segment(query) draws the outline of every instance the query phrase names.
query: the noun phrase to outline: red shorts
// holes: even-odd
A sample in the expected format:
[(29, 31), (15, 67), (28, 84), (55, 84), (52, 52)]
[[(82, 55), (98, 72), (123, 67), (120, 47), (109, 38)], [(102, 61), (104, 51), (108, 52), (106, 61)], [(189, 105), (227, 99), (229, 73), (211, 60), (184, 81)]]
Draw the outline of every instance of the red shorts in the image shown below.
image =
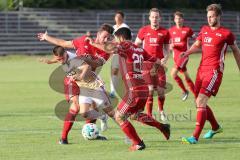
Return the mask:
[(204, 71), (204, 72), (199, 69), (196, 77), (195, 86), (195, 93), (198, 95), (200, 93), (205, 95), (209, 97), (212, 96), (210, 95), (216, 96), (217, 93), (221, 84), (222, 80), (223, 73), (221, 71), (217, 70)]
[(143, 64), (145, 65), (144, 67), (144, 71), (148, 73), (149, 74), (145, 74), (148, 76), (144, 76), (144, 79), (148, 85), (152, 85), (156, 88), (158, 86), (164, 88), (165, 88), (166, 84), (166, 76), (164, 67), (160, 66), (159, 68), (156, 76), (150, 76), (149, 72), (152, 68), (153, 67), (153, 63), (146, 63), (148, 64)]
[(183, 57), (185, 58), (180, 58), (174, 59), (175, 64), (175, 68), (179, 71), (182, 72), (186, 72), (187, 70), (186, 66), (188, 62), (189, 58), (187, 57)]
[(65, 77), (64, 80), (64, 91), (66, 100), (69, 102), (72, 97), (80, 94), (80, 90), (79, 87), (73, 79), (72, 81), (69, 77)]
[(125, 115), (127, 114), (128, 115), (135, 114), (135, 113), (143, 111), (146, 103), (147, 99), (149, 93), (148, 88), (147, 86), (141, 86), (143, 87), (134, 88), (133, 90), (129, 90), (125, 95), (121, 102), (120, 103), (117, 108), (119, 112)]

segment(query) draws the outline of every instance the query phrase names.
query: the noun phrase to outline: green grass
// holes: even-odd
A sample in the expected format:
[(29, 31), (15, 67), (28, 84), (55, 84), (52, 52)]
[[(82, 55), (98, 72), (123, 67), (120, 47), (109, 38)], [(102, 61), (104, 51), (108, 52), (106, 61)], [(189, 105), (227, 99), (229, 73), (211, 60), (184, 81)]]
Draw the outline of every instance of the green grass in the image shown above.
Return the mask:
[[(147, 127), (133, 121), (139, 134), (144, 140), (147, 147), (145, 151), (132, 153), (127, 151), (128, 145), (124, 144), (123, 139), (124, 136), (120, 129), (110, 120), (110, 129), (104, 133), (110, 140), (106, 142), (96, 141), (85, 141), (80, 133), (80, 129), (84, 122), (79, 122), (75, 123), (69, 137), (71, 144), (66, 146), (58, 145), (57, 141), (60, 136), (63, 122), (56, 117), (54, 113), (55, 104), (64, 99), (63, 95), (52, 90), (48, 84), (48, 78), (57, 65), (47, 65), (38, 63), (35, 56), (14, 56), (0, 57), (0, 73), (1, 77), (0, 82), (0, 160), (19, 159), (37, 159), (42, 160), (71, 159), (75, 160), (80, 159), (86, 160), (95, 159), (99, 160), (112, 159), (131, 160), (148, 159), (190, 159), (209, 159), (213, 160), (226, 159), (238, 159), (240, 156), (240, 128), (239, 130), (240, 119), (239, 115), (240, 111), (240, 89), (239, 91), (240, 81), (239, 72), (232, 55), (227, 55), (226, 60), (226, 67), (222, 84), (219, 92), (216, 98), (211, 98), (210, 105), (224, 129), (224, 133), (217, 135), (213, 140), (205, 140), (201, 139), (198, 145), (184, 145), (180, 143), (180, 136), (190, 136), (194, 128), (195, 122), (195, 111), (192, 94), (186, 102), (180, 101), (181, 92), (171, 78), (169, 70), (167, 73), (168, 77), (168, 81), (174, 85), (174, 90), (167, 94), (165, 109), (169, 116), (172, 129), (171, 141), (165, 141), (162, 135), (153, 128)], [(192, 55), (188, 66), (191, 75), (194, 79), (199, 62), (200, 55)], [(101, 70), (101, 75), (108, 85), (110, 72), (109, 63)], [(187, 116), (188, 120), (182, 117), (178, 118), (180, 120), (173, 120), (172, 116), (178, 114)], [(210, 127), (207, 122), (203, 132), (206, 132)], [(172, 59), (169, 63), (170, 69), (172, 65)]]

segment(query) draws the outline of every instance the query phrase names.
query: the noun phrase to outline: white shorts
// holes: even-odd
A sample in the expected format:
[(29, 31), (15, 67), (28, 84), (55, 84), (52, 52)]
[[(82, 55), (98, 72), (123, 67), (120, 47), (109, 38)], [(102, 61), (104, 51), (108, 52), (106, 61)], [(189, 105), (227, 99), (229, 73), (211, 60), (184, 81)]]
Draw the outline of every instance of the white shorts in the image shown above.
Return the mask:
[(111, 66), (112, 70), (113, 68), (117, 68), (118, 70), (119, 66), (119, 55), (117, 54), (113, 54), (112, 57), (112, 61)]
[(96, 107), (98, 108), (102, 108), (103, 109), (110, 106), (111, 104), (110, 100), (109, 99), (103, 86), (100, 87), (96, 89), (80, 88), (79, 103), (80, 104), (86, 103), (89, 104), (93, 104), (94, 102), (96, 103)]

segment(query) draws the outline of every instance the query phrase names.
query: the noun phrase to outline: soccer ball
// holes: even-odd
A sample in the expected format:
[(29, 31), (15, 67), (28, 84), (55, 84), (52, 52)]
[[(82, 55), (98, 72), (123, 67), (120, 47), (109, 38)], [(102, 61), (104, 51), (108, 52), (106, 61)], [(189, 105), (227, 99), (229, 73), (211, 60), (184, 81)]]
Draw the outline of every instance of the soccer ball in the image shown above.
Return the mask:
[(91, 140), (96, 139), (99, 134), (99, 131), (97, 125), (93, 123), (88, 123), (84, 125), (82, 129), (82, 136), (83, 136), (85, 140)]

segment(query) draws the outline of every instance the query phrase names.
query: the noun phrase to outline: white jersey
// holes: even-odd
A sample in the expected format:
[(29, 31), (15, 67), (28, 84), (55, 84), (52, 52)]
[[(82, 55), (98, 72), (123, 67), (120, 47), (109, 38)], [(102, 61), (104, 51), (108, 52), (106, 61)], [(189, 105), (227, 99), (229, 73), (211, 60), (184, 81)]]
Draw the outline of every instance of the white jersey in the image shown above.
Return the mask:
[(125, 28), (129, 28), (130, 30), (130, 28), (127, 24), (123, 23), (119, 26), (115, 25), (113, 26), (114, 30), (114, 34), (118, 29), (125, 27)]
[(70, 52), (71, 51), (66, 51), (66, 52), (68, 56), (68, 60), (70, 60), (76, 57), (77, 57), (76, 53)]

